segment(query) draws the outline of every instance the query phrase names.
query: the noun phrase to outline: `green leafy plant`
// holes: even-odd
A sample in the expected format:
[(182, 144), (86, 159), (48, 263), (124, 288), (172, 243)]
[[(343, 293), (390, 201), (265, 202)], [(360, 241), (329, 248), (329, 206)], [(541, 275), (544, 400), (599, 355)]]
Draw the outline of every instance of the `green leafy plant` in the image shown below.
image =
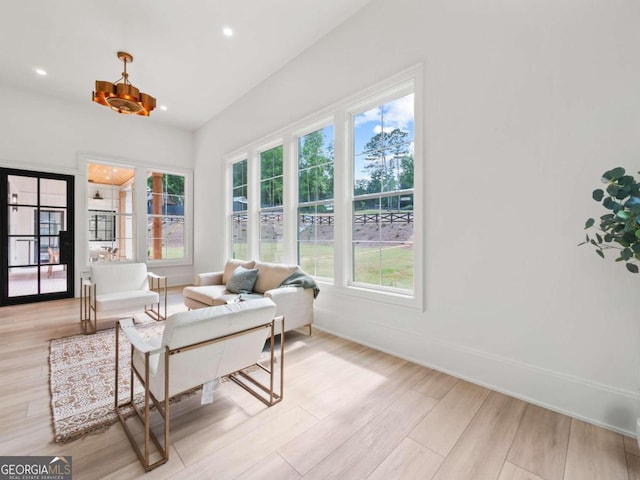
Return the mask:
[(632, 273), (639, 273), (639, 267), (635, 262), (640, 261), (640, 186), (632, 175), (627, 175), (624, 168), (617, 167), (604, 173), (601, 180), (607, 184), (606, 189), (595, 189), (592, 194), (593, 199), (601, 204), (609, 212), (599, 217), (599, 223), (593, 218), (589, 218), (584, 225), (586, 230), (593, 228), (597, 230), (594, 235), (586, 234), (586, 240), (578, 245), (588, 244), (595, 247), (595, 251), (600, 257), (605, 258), (605, 250), (615, 249), (618, 254), (615, 262), (624, 262), (628, 271)]

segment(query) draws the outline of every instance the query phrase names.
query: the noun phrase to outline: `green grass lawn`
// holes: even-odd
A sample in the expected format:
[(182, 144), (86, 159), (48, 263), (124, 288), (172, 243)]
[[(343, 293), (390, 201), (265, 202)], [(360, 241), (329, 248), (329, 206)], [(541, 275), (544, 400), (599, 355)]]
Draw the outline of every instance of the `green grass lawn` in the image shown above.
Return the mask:
[[(405, 245), (394, 245), (387, 247), (355, 247), (354, 255), (355, 275), (354, 281), (361, 283), (384, 286), (402, 289), (413, 289), (413, 266), (414, 260), (413, 249)], [(306, 272), (314, 276), (333, 278), (333, 261), (334, 249), (333, 245), (322, 245), (310, 243), (301, 243), (300, 248), (300, 267)], [(272, 261), (276, 258), (282, 258), (282, 244), (263, 244), (263, 261)], [(234, 244), (234, 258), (247, 258), (245, 244)]]

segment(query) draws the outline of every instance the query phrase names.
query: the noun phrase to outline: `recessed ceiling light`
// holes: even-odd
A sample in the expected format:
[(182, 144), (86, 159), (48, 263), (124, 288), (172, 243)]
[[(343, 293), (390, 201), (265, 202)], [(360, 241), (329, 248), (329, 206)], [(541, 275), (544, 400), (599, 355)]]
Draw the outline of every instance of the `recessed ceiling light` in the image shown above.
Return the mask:
[(224, 27), (222, 31), (225, 36), (229, 37), (233, 36), (233, 32), (232, 28), (228, 27)]
[(39, 75), (42, 76), (46, 76), (47, 74), (46, 70), (45, 70), (41, 68), (35, 68), (35, 72)]
[(168, 109), (166, 105), (162, 105), (158, 108), (160, 108), (160, 110), (167, 111)]

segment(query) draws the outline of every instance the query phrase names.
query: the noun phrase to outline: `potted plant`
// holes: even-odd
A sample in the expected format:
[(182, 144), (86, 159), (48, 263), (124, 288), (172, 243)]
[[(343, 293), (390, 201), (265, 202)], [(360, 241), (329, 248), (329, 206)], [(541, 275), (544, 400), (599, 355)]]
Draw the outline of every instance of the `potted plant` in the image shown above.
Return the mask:
[(593, 191), (592, 196), (595, 201), (599, 202), (609, 212), (599, 217), (599, 223), (593, 218), (589, 218), (584, 225), (586, 230), (593, 228), (597, 230), (594, 235), (586, 234), (586, 240), (578, 245), (590, 244), (595, 247), (595, 251), (600, 257), (605, 258), (605, 250), (615, 250), (618, 255), (615, 262), (624, 262), (628, 271), (632, 273), (639, 273), (639, 267), (635, 262), (640, 261), (640, 186), (632, 175), (627, 175), (624, 168), (617, 167), (604, 173), (601, 180), (608, 185), (603, 189), (597, 189)]

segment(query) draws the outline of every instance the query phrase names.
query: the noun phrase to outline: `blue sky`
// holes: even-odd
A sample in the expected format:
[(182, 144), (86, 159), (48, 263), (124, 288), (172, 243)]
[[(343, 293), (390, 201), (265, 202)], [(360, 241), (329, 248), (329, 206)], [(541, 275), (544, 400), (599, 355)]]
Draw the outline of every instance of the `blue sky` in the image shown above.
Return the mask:
[(401, 130), (409, 133), (410, 147), (410, 151), (413, 151), (414, 126), (414, 95), (410, 94), (376, 108), (366, 111), (354, 117), (354, 151), (356, 154), (356, 162), (354, 175), (355, 180), (369, 178), (364, 168), (364, 155), (357, 155), (363, 151), (365, 146), (373, 136), (383, 131), (389, 132), (397, 128)]
[[(384, 130), (388, 132), (397, 128), (409, 133), (408, 141), (410, 141), (409, 150), (413, 153), (414, 123), (414, 95), (410, 94), (354, 116), (354, 150), (356, 154), (355, 180), (368, 178), (368, 174), (364, 169), (364, 155), (361, 154), (366, 144), (377, 134)], [(325, 146), (332, 145), (334, 141), (334, 126), (330, 125), (322, 129), (325, 140)]]

